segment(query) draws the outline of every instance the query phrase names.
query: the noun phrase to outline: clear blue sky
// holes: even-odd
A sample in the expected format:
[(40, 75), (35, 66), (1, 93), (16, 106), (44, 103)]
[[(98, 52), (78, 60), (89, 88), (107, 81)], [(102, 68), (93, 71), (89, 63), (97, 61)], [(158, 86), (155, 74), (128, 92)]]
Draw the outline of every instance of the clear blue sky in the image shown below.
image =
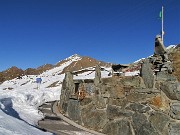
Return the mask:
[(159, 18), (159, 13), (163, 4), (164, 6), (164, 24), (165, 34), (164, 38), (165, 46), (172, 44), (176, 44), (180, 43), (180, 0), (0, 0), (0, 71), (4, 70), (12, 66), (16, 66), (23, 69), (30, 67), (34, 68), (47, 63), (55, 64), (56, 62), (76, 53), (83, 56), (89, 56), (102, 61), (117, 63), (129, 63), (143, 57), (146, 57), (153, 54), (154, 44), (154, 39), (156, 34), (160, 33), (161, 27), (161, 21)]

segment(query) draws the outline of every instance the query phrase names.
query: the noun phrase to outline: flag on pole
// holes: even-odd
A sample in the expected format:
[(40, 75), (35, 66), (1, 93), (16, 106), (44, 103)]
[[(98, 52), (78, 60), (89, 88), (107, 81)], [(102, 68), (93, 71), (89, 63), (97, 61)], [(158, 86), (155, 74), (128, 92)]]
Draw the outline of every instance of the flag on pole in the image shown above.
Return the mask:
[(162, 20), (162, 11), (160, 11), (159, 16)]

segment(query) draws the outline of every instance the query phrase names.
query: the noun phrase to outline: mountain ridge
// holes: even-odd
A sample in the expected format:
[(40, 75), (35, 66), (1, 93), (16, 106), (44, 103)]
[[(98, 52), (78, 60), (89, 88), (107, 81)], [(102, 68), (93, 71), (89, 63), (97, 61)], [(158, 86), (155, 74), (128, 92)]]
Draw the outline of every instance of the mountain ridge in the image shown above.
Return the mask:
[(3, 81), (10, 80), (15, 78), (19, 78), (24, 75), (39, 75), (48, 70), (52, 69), (56, 67), (58, 67), (69, 61), (69, 62), (73, 62), (71, 64), (64, 68), (62, 72), (60, 73), (65, 73), (67, 71), (72, 71), (79, 70), (83, 68), (92, 67), (98, 64), (100, 64), (102, 66), (111, 66), (111, 63), (108, 63), (101, 61), (95, 59), (87, 56), (81, 56), (77, 54), (74, 54), (60, 61), (53, 65), (51, 64), (45, 64), (36, 68), (28, 68), (24, 70), (15, 66), (13, 66), (1, 72), (0, 73), (0, 83), (5, 82)]

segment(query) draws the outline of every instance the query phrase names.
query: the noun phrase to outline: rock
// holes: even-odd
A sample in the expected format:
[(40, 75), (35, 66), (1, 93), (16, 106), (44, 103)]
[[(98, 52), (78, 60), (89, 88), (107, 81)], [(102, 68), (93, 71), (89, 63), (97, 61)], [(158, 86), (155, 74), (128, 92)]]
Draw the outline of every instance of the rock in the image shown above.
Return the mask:
[(71, 95), (74, 94), (75, 86), (73, 80), (73, 75), (69, 72), (68, 71), (65, 75), (65, 78), (64, 78), (61, 90), (60, 101), (60, 108), (61, 108), (63, 112), (66, 112), (67, 111), (68, 101)]
[(95, 75), (94, 82), (95, 86), (98, 86), (101, 81), (101, 68), (98, 64), (95, 69)]
[(123, 85), (118, 85), (113, 87), (109, 90), (111, 91), (108, 91), (110, 95), (110, 98), (124, 98), (126, 96), (124, 90)]
[(137, 76), (133, 76), (129, 77), (128, 76), (122, 79), (122, 83), (124, 86), (124, 87), (139, 88), (145, 88), (145, 85), (141, 77)]
[(109, 120), (110, 118), (110, 120), (122, 117), (129, 117), (133, 115), (133, 112), (128, 110), (123, 109), (120, 107), (113, 105), (108, 105), (107, 110), (107, 116)]
[(128, 120), (124, 119), (121, 120), (113, 121), (106, 124), (106, 125), (103, 130), (103, 133), (109, 135), (133, 135), (131, 128), (130, 123)]
[(168, 73), (164, 71), (160, 71), (162, 72), (158, 72), (157, 71), (156, 80), (161, 81), (176, 81), (177, 80), (173, 75)]
[(154, 84), (154, 77), (153, 72), (151, 68), (152, 67), (151, 64), (150, 64), (148, 59), (145, 59), (144, 64), (143, 62), (142, 67), (140, 73), (140, 74), (144, 81), (144, 83), (147, 89), (148, 88), (153, 88)]
[[(169, 61), (165, 62), (164, 61), (162, 68), (166, 68), (170, 74), (171, 72), (172, 74), (173, 68), (172, 67), (172, 63)], [(161, 70), (162, 72), (162, 69)]]
[(68, 103), (68, 106), (67, 111), (68, 115), (73, 121), (81, 123), (79, 121), (81, 120), (80, 115), (79, 101), (77, 100), (70, 99)]
[(108, 120), (107, 121), (107, 116), (106, 111), (102, 110), (99, 110), (95, 109), (95, 105), (91, 104), (87, 105), (89, 106), (84, 106), (81, 110), (81, 115), (82, 125), (86, 127), (97, 131), (101, 131), (103, 127), (104, 127)]
[(114, 105), (118, 106), (122, 108), (124, 108), (128, 102), (128, 100), (124, 98), (125, 99), (115, 98), (108, 98), (108, 105)]
[(150, 107), (142, 104), (136, 103), (131, 103), (124, 109), (130, 110), (141, 113), (145, 113), (151, 109)]
[(144, 93), (132, 93), (130, 94), (126, 97), (129, 102), (143, 102), (147, 100), (147, 99), (150, 94)]
[(91, 95), (94, 91), (95, 87), (94, 83), (84, 83), (84, 88), (85, 88), (87, 93)]
[(164, 92), (169, 99), (174, 100), (180, 100), (180, 92), (179, 83), (177, 82), (162, 82), (160, 85), (160, 89)]
[(171, 122), (169, 125), (169, 135), (180, 135), (180, 123)]
[(95, 104), (98, 109), (102, 109), (106, 108), (107, 100), (107, 98), (103, 98), (102, 96), (98, 95), (96, 95), (93, 99), (94, 104)]
[(180, 102), (173, 102), (170, 106), (170, 116), (174, 119), (180, 120)]
[(155, 89), (151, 88), (143, 88), (145, 89), (140, 88), (138, 89), (134, 89), (135, 92), (142, 93), (149, 93), (147, 94), (156, 93), (160, 93), (160, 90)]
[(169, 117), (169, 116), (163, 113), (159, 112), (154, 112), (154, 114), (153, 112), (149, 118), (149, 120), (153, 126), (157, 131), (163, 135), (167, 135), (168, 133), (167, 128), (169, 127), (167, 127), (169, 123), (170, 118)]
[(147, 119), (147, 118), (144, 114), (140, 113), (134, 113), (132, 117), (132, 122), (133, 120), (132, 124), (134, 128), (135, 132), (136, 135), (159, 135), (158, 133)]
[(80, 105), (83, 106), (90, 104), (92, 101), (92, 97), (85, 97), (84, 99), (80, 101)]

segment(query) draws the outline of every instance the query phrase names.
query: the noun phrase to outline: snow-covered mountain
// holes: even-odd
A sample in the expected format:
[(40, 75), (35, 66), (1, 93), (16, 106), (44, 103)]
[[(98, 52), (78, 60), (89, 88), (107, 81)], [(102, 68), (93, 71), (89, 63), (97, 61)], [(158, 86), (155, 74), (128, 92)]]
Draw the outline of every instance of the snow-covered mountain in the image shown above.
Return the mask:
[[(73, 55), (68, 58), (57, 63), (53, 68), (49, 69), (38, 75), (26, 75), (9, 80), (4, 81), (0, 86), (0, 134), (6, 135), (15, 134), (19, 134), (17, 135), (24, 134), (22, 135), (31, 134), (48, 134), (34, 128), (29, 125), (37, 125), (38, 120), (42, 119), (44, 115), (37, 111), (39, 106), (48, 101), (59, 100), (60, 96), (61, 85), (65, 75), (64, 72), (67, 70), (74, 70), (74, 69), (79, 71), (85, 69), (85, 72), (80, 72), (73, 77), (76, 79), (86, 78), (89, 79), (93, 79), (95, 75), (95, 71), (93, 71), (95, 64), (100, 62), (88, 57), (83, 58), (78, 55)], [(105, 63), (102, 63), (105, 65), (104, 69), (105, 69), (102, 73), (102, 77), (109, 77), (108, 75), (111, 69), (107, 67)], [(36, 78), (43, 78), (38, 90), (38, 85), (36, 82)], [(93, 64), (88, 64), (89, 61), (92, 61)], [(11, 125), (11, 121), (13, 121), (12, 123)]]

